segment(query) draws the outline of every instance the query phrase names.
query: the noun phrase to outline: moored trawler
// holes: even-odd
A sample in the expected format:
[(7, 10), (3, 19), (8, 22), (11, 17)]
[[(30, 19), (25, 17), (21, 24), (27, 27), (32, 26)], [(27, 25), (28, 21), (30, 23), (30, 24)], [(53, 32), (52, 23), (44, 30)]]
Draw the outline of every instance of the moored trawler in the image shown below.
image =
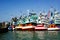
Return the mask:
[(35, 30), (47, 30), (46, 23), (46, 17), (45, 16), (47, 15), (40, 14), (40, 15), (37, 20), (37, 27), (36, 25)]
[[(34, 30), (34, 28), (36, 25), (36, 20), (37, 18), (36, 14), (32, 12), (31, 14), (30, 12), (28, 17), (26, 16), (18, 21), (19, 23), (20, 21), (19, 26), (16, 26), (15, 29), (27, 30)], [(22, 23), (23, 26), (21, 26)]]
[(53, 30), (60, 30), (59, 26), (58, 28), (58, 23), (60, 27), (59, 21), (60, 22), (59, 18), (60, 20), (59, 16), (60, 16), (59, 14), (60, 13), (55, 10), (54, 13), (51, 13), (51, 19), (50, 24), (48, 28), (48, 30), (52, 31)]

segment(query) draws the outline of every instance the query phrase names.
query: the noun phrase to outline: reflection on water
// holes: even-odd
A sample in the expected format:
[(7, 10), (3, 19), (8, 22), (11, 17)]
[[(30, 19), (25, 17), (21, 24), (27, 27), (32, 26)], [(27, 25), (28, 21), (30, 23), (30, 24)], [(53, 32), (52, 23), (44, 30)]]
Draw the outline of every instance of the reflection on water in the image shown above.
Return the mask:
[(48, 31), (48, 38), (56, 40), (59, 40), (60, 38), (59, 39), (60, 35), (60, 32), (58, 31)]
[(1, 34), (0, 35), (0, 40), (60, 40), (60, 31), (9, 31), (9, 32)]

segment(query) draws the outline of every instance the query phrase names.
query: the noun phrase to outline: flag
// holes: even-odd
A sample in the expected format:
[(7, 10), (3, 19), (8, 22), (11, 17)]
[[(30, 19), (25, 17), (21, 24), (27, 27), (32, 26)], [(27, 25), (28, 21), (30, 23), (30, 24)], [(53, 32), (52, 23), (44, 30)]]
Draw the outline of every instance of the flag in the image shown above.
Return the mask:
[(47, 17), (50, 18), (51, 14), (50, 15), (50, 11), (48, 11)]

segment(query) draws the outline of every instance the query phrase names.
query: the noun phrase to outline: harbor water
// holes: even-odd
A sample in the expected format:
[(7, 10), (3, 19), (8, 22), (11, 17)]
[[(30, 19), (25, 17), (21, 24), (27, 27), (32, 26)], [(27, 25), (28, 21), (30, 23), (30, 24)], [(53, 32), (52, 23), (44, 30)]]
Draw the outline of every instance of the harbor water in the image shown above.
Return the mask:
[(9, 31), (5, 33), (1, 33), (0, 36), (0, 40), (60, 40), (60, 31)]

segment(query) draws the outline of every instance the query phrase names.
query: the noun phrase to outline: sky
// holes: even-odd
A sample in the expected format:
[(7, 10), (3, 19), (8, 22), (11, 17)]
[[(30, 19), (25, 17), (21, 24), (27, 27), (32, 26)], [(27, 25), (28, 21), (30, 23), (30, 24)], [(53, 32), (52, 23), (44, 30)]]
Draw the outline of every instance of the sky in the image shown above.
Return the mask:
[(38, 16), (40, 11), (45, 11), (47, 13), (49, 10), (51, 6), (52, 6), (58, 10), (59, 11), (60, 11), (60, 7), (59, 3), (60, 5), (60, 0), (0, 0), (0, 22), (6, 21), (10, 21), (12, 17), (20, 17), (22, 15), (27, 15), (28, 13), (27, 9), (28, 10), (32, 10), (36, 12), (37, 14)]

